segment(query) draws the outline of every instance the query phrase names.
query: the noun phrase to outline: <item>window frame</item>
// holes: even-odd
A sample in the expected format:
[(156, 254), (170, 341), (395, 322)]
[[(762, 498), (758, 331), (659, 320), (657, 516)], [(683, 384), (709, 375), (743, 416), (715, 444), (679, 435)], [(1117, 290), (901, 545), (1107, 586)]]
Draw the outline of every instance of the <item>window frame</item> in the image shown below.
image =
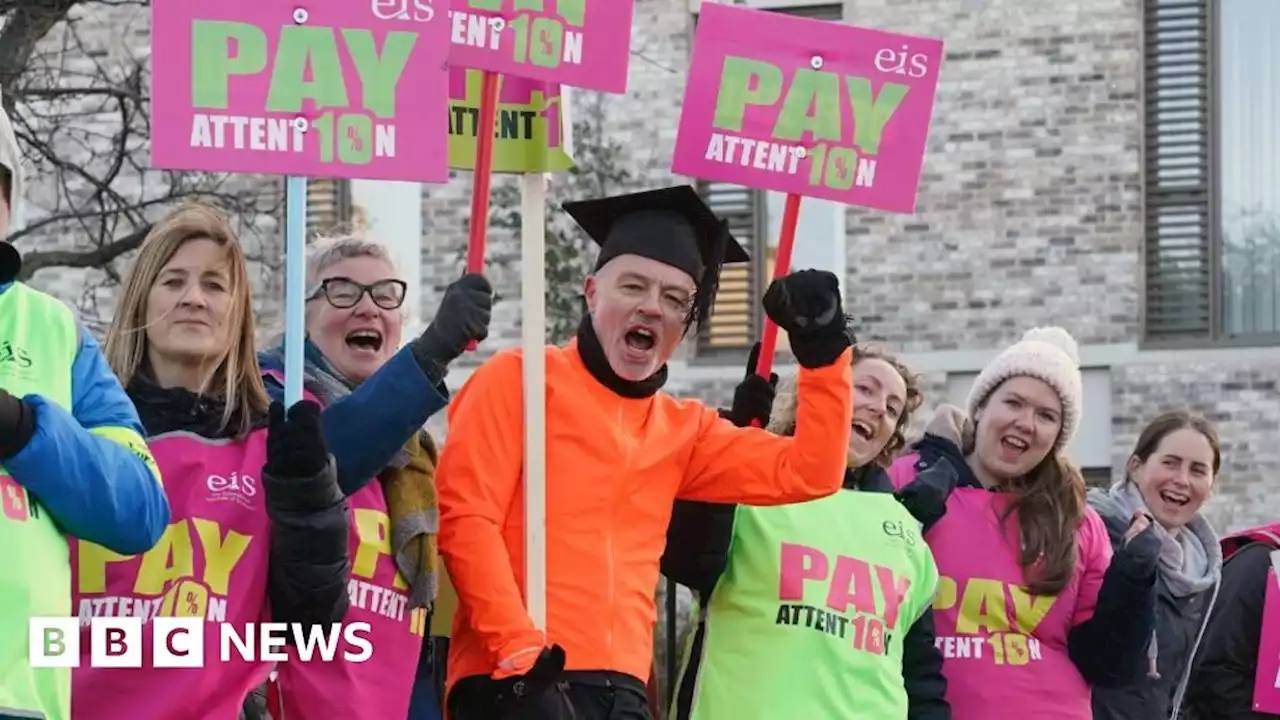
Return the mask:
[[(308, 241), (314, 237), (347, 229), (353, 220), (354, 207), (352, 197), (351, 181), (343, 178), (307, 178), (307, 195), (305, 205), (304, 238)], [(284, 202), (281, 209), (280, 226), (283, 230), (287, 221), (286, 215), (288, 204), (288, 182), (281, 178)], [(313, 191), (318, 183), (323, 188), (321, 194)]]
[[(710, 335), (715, 315), (714, 308), (697, 333), (694, 350), (694, 357), (702, 362), (726, 361), (744, 359), (752, 344), (758, 341), (762, 333), (764, 317), (759, 303), (767, 286), (762, 264), (767, 256), (768, 242), (766, 235), (768, 229), (767, 204), (764, 191), (728, 183), (698, 180), (695, 185), (700, 195), (714, 210), (717, 204), (715, 194), (718, 188), (726, 188), (722, 192), (748, 197), (745, 214), (750, 215), (750, 240), (743, 245), (750, 259), (747, 265), (747, 281), (752, 300), (748, 300), (745, 345), (711, 345)], [(717, 293), (716, 303), (721, 296)]]
[(1106, 490), (1113, 484), (1112, 473), (1112, 468), (1108, 467), (1103, 467), (1091, 466), (1089, 467), (1081, 467), (1080, 471), (1088, 489), (1099, 489)]
[[(770, 248), (767, 191), (729, 183), (694, 179), (694, 185), (704, 200), (711, 204), (718, 187), (729, 193), (744, 193), (749, 199), (747, 212), (751, 214), (750, 242), (743, 244), (750, 258), (747, 282), (755, 301), (749, 306), (746, 331), (747, 341), (743, 346), (733, 345), (711, 346), (709, 331), (713, 324), (714, 311), (695, 338), (691, 360), (696, 362), (710, 364), (744, 361), (752, 345), (760, 340), (763, 331), (764, 316), (759, 304), (771, 278), (764, 273)], [(767, 0), (747, 2), (747, 6), (763, 11), (838, 22), (844, 22), (844, 3), (822, 2), (800, 5), (779, 4), (773, 7)], [(690, 35), (690, 49), (694, 41), (699, 14), (695, 11), (692, 15)], [(775, 362), (790, 354), (780, 341)]]
[[(1142, 239), (1140, 249), (1139, 345), (1145, 349), (1179, 349), (1261, 347), (1280, 345), (1280, 330), (1232, 334), (1224, 328), (1224, 290), (1221, 176), (1223, 159), (1220, 134), (1221, 102), (1219, 77), (1224, 49), (1218, 39), (1220, 3), (1227, 0), (1143, 0), (1141, 107)], [(1161, 141), (1160, 121), (1156, 115), (1156, 76), (1174, 66), (1189, 64), (1167, 57), (1160, 49), (1161, 30), (1157, 28), (1162, 8), (1174, 11), (1179, 8), (1198, 9), (1203, 19), (1198, 47), (1190, 63), (1198, 66), (1203, 89), (1202, 126), (1195, 136), (1204, 153), (1199, 160), (1204, 179), (1202, 187), (1183, 191), (1162, 187), (1155, 178), (1162, 154), (1177, 149), (1178, 143)], [(1186, 214), (1199, 213), (1205, 222), (1198, 234), (1201, 258), (1208, 272), (1194, 291), (1170, 291), (1169, 299), (1161, 303), (1153, 289), (1177, 283), (1152, 266), (1162, 257), (1156, 247), (1165, 236), (1153, 230), (1163, 211), (1180, 206)], [(1205, 318), (1187, 323), (1159, 320), (1173, 306), (1204, 308)], [(1175, 50), (1165, 50), (1169, 55), (1188, 56)]]

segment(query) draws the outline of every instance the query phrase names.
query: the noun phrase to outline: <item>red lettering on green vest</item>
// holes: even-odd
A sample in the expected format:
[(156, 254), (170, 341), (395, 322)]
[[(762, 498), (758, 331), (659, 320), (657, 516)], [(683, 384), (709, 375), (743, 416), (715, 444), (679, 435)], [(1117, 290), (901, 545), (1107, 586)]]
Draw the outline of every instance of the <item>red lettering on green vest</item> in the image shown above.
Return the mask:
[[(911, 586), (910, 578), (898, 576), (889, 568), (871, 564), (862, 559), (841, 555), (836, 556), (834, 566), (825, 553), (813, 547), (789, 543), (781, 543), (780, 555), (779, 600), (792, 602), (803, 601), (806, 581), (827, 582), (826, 604), (829, 609), (842, 613), (870, 614), (882, 618), (890, 631), (896, 627), (901, 604)], [(876, 585), (881, 589), (877, 596)]]
[(871, 569), (866, 561), (845, 556), (837, 556), (835, 570), (827, 597), (827, 606), (842, 613), (851, 606), (859, 613), (876, 614), (877, 607), (875, 594), (871, 579)]
[(779, 596), (782, 601), (798, 601), (803, 599), (804, 581), (809, 580), (824, 580), (828, 573), (827, 558), (823, 552), (815, 548), (797, 544), (783, 543), (781, 547), (780, 579)]
[(888, 628), (893, 630), (897, 624), (901, 603), (906, 597), (911, 585), (911, 580), (906, 577), (897, 576), (891, 569), (876, 565), (875, 568), (878, 581), (886, 602), (882, 615)]
[(25, 489), (11, 477), (7, 475), (0, 474), (0, 504), (3, 508), (3, 515), (11, 520), (26, 521), (29, 517), (29, 511)]

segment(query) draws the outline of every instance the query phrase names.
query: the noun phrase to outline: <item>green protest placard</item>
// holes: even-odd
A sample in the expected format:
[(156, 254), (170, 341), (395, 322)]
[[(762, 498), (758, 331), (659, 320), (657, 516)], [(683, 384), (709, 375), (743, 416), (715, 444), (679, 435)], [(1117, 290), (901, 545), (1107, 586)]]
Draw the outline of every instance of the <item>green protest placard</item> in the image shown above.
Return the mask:
[[(558, 85), (516, 77), (502, 77), (493, 146), (492, 173), (562, 172), (574, 167), (573, 159), (566, 153), (565, 142), (563, 101)], [(449, 119), (449, 165), (451, 169), (473, 170), (475, 165), (483, 71), (451, 68)]]

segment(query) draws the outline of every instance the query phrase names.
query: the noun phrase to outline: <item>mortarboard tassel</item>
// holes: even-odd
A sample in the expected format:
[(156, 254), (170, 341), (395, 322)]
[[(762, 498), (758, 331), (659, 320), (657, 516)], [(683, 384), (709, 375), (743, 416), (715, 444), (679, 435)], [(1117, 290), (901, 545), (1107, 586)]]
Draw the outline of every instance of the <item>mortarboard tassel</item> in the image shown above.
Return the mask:
[(695, 325), (699, 330), (711, 313), (717, 291), (726, 248), (731, 235), (726, 221), (720, 219), (719, 224), (720, 230), (717, 234), (709, 258), (704, 256), (704, 269), (696, 290), (693, 304), (686, 322), (686, 329)]

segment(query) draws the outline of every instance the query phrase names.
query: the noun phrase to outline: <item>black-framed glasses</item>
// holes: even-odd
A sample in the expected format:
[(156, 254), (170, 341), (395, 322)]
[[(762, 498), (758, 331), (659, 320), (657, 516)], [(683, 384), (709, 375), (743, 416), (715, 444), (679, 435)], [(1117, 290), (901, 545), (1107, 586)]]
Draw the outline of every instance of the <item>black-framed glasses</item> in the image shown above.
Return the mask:
[(339, 309), (348, 309), (357, 305), (366, 292), (377, 306), (386, 310), (398, 309), (404, 302), (408, 285), (403, 281), (396, 279), (385, 279), (366, 285), (344, 277), (332, 277), (324, 280), (306, 298), (312, 300), (322, 297), (332, 306)]

